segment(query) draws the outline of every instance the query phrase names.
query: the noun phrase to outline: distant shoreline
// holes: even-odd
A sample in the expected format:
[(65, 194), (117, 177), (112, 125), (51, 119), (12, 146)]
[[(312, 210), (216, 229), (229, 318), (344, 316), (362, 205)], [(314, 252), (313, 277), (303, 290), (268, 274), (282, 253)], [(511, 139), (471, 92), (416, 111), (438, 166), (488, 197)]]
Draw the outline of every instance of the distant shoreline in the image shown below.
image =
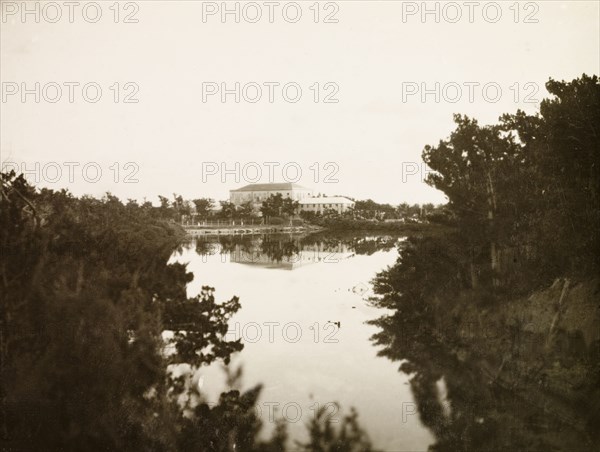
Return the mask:
[(181, 226), (187, 236), (196, 237), (200, 236), (233, 235), (283, 234), (300, 233), (336, 232), (398, 233), (407, 235), (422, 234), (436, 234), (448, 231), (450, 227), (438, 224), (424, 223), (377, 223), (359, 220), (346, 220), (341, 222), (330, 222), (320, 225), (291, 226), (271, 225), (264, 225), (242, 226), (238, 225), (228, 226)]
[(260, 225), (245, 226), (237, 225), (231, 226), (182, 226), (188, 236), (232, 235), (252, 235), (259, 234), (282, 233), (309, 233), (322, 231), (324, 228), (313, 225), (302, 226)]

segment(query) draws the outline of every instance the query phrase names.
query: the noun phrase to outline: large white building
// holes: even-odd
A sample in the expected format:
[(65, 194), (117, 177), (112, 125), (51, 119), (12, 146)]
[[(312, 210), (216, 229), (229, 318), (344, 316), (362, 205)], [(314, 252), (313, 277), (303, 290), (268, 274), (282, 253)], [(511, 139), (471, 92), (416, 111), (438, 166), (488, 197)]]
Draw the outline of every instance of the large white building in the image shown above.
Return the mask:
[(328, 210), (333, 210), (340, 214), (354, 207), (355, 202), (345, 197), (337, 196), (329, 197), (325, 196), (323, 197), (314, 197), (304, 198), (299, 201), (300, 206), (300, 210), (305, 211), (322, 213)]
[(262, 184), (250, 184), (235, 190), (230, 190), (230, 200), (234, 205), (239, 206), (246, 202), (251, 201), (256, 205), (260, 204), (272, 195), (281, 194), (284, 199), (287, 198), (298, 201), (312, 196), (313, 190), (306, 188), (294, 183), (264, 183)]
[(312, 189), (306, 188), (294, 183), (263, 183), (261, 184), (250, 184), (235, 190), (230, 190), (230, 202), (236, 206), (240, 206), (248, 201), (252, 202), (257, 210), (261, 203), (273, 195), (281, 194), (284, 199), (289, 198), (299, 202), (299, 211), (319, 212), (323, 213), (329, 210), (332, 210), (340, 214), (354, 207), (355, 202), (343, 196), (324, 196), (314, 197)]

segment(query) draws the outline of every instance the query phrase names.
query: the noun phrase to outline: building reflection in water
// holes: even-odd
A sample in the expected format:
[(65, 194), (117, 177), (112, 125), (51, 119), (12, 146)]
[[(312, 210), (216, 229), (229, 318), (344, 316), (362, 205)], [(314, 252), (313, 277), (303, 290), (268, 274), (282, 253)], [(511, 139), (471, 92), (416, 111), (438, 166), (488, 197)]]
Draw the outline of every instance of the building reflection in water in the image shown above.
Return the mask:
[(303, 245), (290, 254), (285, 253), (283, 249), (275, 249), (268, 252), (258, 249), (253, 252), (249, 252), (241, 247), (237, 247), (229, 253), (229, 257), (231, 262), (249, 265), (255, 265), (267, 268), (274, 268), (290, 270), (306, 265), (322, 262), (331, 263), (352, 257), (354, 254), (347, 245), (340, 243), (334, 250), (322, 243)]
[(204, 257), (220, 255), (222, 262), (229, 262), (266, 268), (292, 270), (307, 265), (318, 263), (335, 263), (352, 257), (356, 254), (371, 254), (376, 251), (384, 249), (388, 250), (396, 246), (399, 240), (398, 236), (358, 237), (354, 236), (348, 237), (325, 234), (266, 234), (260, 235), (212, 236), (194, 238), (187, 246), (195, 248), (197, 253)]

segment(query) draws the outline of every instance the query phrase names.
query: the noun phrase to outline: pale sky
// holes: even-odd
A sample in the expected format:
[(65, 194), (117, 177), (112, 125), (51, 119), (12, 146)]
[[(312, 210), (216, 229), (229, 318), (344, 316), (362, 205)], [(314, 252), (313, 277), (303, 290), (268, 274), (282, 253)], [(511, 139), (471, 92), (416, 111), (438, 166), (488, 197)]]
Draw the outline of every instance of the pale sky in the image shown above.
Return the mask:
[[(524, 100), (544, 98), (547, 78), (570, 80), (583, 74), (599, 74), (599, 2), (591, 1), (498, 2), (501, 15), (495, 23), (496, 6), (477, 1), (471, 16), (466, 2), (427, 2), (428, 8), (439, 8), (439, 23), (434, 14), (420, 17), (422, 2), (362, 1), (320, 2), (318, 23), (314, 23), (314, 1), (298, 3), (303, 16), (292, 24), (296, 11), (290, 1), (274, 6), (273, 23), (269, 23), (269, 6), (265, 3), (227, 2), (227, 8), (240, 7), (240, 21), (236, 24), (234, 15), (202, 15), (222, 6), (221, 2), (177, 1), (121, 2), (117, 24), (113, 2), (99, 2), (102, 17), (94, 24), (94, 2), (77, 2), (70, 22), (68, 4), (41, 2), (38, 24), (34, 13), (21, 17), (22, 2), (2, 1), (0, 77), (2, 84), (0, 151), (3, 165), (24, 165), (40, 178), (39, 185), (99, 196), (108, 191), (122, 198), (147, 198), (156, 203), (158, 194), (227, 199), (229, 190), (253, 181), (243, 177), (255, 178), (255, 167), (262, 168), (261, 182), (269, 182), (269, 162), (277, 162), (271, 182), (295, 181), (298, 167), (303, 174), (298, 183), (323, 193), (393, 203), (444, 202), (444, 195), (425, 185), (415, 172), (423, 147), (448, 136), (453, 128), (452, 113), (465, 113), (485, 123), (495, 122), (500, 114), (520, 108), (533, 113), (538, 105)], [(235, 90), (235, 82), (240, 82), (240, 103), (230, 93), (222, 103), (220, 93), (203, 98), (203, 82)], [(97, 103), (85, 101), (81, 86), (93, 82), (103, 90)], [(303, 90), (297, 103), (285, 101), (281, 87), (290, 82)], [(202, 173), (215, 168), (211, 162), (231, 169), (228, 177)], [(408, 90), (424, 87), (432, 92), (424, 99)], [(255, 103), (247, 101), (255, 96), (255, 83), (262, 88), (262, 98)], [(335, 88), (337, 103), (322, 102)], [(73, 103), (69, 102), (68, 82), (80, 83), (73, 87)], [(271, 104), (266, 83), (276, 83)], [(439, 83), (440, 102), (434, 99), (435, 82)], [(39, 103), (35, 103), (35, 82), (39, 82)], [(123, 103), (128, 93), (139, 103)], [(122, 180), (133, 171), (134, 184)], [(263, 14), (256, 23), (250, 23), (258, 10)], [(22, 87), (32, 91), (22, 102)], [(119, 103), (113, 100), (119, 82)], [(87, 92), (90, 100), (95, 94), (93, 85)], [(469, 82), (473, 88), (473, 103), (469, 98)], [(323, 23), (327, 15), (338, 23)], [(96, 183), (96, 167), (103, 171)], [(498, 86), (503, 90), (493, 104)], [(323, 182), (333, 171), (332, 183)], [(138, 23), (123, 23), (126, 16)], [(240, 164), (236, 183), (235, 162)], [(286, 94), (295, 97), (293, 85)], [(38, 2), (27, 2), (34, 11)], [(74, 178), (69, 181), (69, 164)], [(459, 97), (455, 86), (463, 87)]]

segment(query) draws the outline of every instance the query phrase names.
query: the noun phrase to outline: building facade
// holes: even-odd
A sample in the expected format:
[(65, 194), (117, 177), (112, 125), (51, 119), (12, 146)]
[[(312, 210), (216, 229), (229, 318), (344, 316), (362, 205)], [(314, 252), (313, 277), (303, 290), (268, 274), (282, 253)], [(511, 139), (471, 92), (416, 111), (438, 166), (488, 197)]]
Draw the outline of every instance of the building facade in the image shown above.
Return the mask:
[(299, 201), (301, 211), (316, 212), (323, 213), (328, 210), (333, 210), (339, 214), (340, 214), (354, 207), (354, 201), (344, 197), (339, 196), (329, 197), (314, 197), (304, 198)]
[(300, 201), (306, 198), (311, 197), (313, 193), (312, 189), (306, 188), (294, 183), (266, 183), (262, 184), (250, 184), (235, 190), (230, 190), (230, 200), (235, 206), (239, 206), (249, 201), (253, 202), (257, 206), (272, 195), (281, 194), (284, 199), (289, 198), (296, 201)]

